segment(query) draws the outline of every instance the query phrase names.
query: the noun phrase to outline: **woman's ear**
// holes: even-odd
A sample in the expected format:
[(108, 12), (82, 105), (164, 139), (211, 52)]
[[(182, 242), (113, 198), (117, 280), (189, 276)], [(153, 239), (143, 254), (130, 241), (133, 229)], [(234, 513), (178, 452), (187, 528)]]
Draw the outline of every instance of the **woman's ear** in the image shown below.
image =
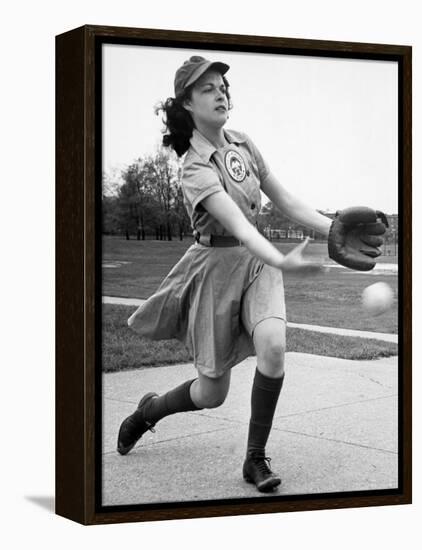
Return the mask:
[(191, 101), (188, 99), (187, 99), (183, 101), (182, 105), (184, 109), (188, 111), (192, 111), (191, 105)]

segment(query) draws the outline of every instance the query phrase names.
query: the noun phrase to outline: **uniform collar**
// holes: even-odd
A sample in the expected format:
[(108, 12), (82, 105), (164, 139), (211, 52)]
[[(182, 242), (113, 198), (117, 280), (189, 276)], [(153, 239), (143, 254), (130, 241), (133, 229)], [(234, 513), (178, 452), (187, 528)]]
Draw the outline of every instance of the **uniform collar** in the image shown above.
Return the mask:
[[(217, 150), (215, 146), (209, 141), (196, 129), (194, 129), (190, 141), (192, 147), (202, 159), (205, 163), (209, 161), (213, 153)], [(231, 144), (238, 144), (242, 143), (246, 141), (246, 137), (239, 132), (231, 130), (224, 129), (225, 139)]]

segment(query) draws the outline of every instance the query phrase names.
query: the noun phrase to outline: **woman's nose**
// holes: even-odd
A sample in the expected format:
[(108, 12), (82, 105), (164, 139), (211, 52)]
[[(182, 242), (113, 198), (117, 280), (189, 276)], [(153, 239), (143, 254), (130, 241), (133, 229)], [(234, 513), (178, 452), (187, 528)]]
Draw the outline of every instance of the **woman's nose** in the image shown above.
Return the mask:
[(223, 90), (217, 89), (217, 99), (219, 100), (223, 99), (224, 101), (225, 95), (225, 94)]

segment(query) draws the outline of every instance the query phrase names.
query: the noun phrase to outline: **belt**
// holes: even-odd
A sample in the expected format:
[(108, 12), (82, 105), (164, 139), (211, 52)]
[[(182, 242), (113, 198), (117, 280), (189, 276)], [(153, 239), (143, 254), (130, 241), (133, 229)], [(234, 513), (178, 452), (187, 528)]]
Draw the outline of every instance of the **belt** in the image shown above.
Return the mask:
[(205, 246), (212, 247), (227, 247), (242, 246), (242, 242), (232, 236), (218, 235), (200, 235), (198, 232), (195, 237), (196, 242)]

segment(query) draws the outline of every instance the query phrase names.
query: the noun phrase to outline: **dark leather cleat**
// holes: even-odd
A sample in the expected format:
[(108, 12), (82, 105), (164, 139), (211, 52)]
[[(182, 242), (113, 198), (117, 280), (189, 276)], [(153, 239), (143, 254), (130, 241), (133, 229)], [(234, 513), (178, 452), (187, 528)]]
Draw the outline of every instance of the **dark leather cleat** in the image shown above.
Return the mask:
[(271, 459), (261, 452), (254, 452), (247, 455), (243, 467), (243, 476), (245, 480), (250, 483), (254, 483), (260, 492), (267, 492), (271, 491), (281, 483), (281, 478), (271, 471), (270, 466)]
[(154, 431), (155, 423), (149, 422), (143, 418), (142, 410), (149, 400), (157, 396), (157, 393), (150, 392), (143, 396), (138, 405), (137, 410), (123, 421), (120, 427), (118, 436), (117, 451), (122, 455), (126, 455), (131, 450), (146, 431)]

